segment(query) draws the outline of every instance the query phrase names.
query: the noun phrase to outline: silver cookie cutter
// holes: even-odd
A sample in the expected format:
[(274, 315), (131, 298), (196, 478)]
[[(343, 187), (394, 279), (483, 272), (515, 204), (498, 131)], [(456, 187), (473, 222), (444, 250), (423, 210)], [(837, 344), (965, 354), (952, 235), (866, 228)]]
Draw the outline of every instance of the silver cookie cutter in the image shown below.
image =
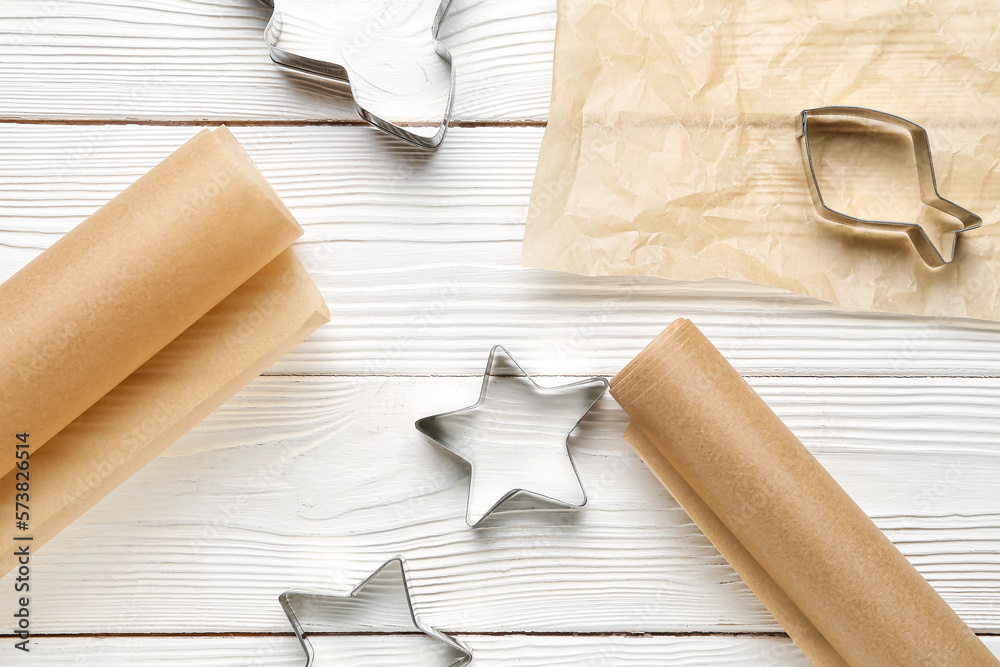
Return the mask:
[[(799, 139), (807, 174), (807, 179), (813, 201), (818, 213), (825, 219), (857, 228), (902, 231), (906, 233), (918, 253), (929, 267), (938, 267), (949, 264), (954, 260), (958, 234), (979, 228), (982, 224), (982, 217), (942, 197), (938, 192), (928, 133), (924, 128), (902, 117), (868, 108), (845, 106), (830, 106), (802, 110)], [(824, 201), (818, 179), (809, 142), (808, 125), (809, 118), (818, 116), (840, 116), (860, 118), (891, 124), (909, 131), (913, 144), (922, 201), (927, 205), (955, 218), (962, 222), (963, 227), (950, 233), (954, 236), (947, 256), (939, 250), (920, 223), (876, 220), (858, 218), (830, 208)]]
[[(290, 589), (279, 596), (279, 601), (306, 655), (305, 667), (311, 667), (315, 659), (315, 652), (300, 618), (300, 613), (303, 609), (311, 615), (325, 615), (332, 618), (326, 620), (325, 625), (345, 626), (344, 616), (356, 618), (355, 608), (366, 603), (373, 608), (371, 620), (387, 626), (393, 631), (411, 631), (415, 629), (426, 636), (443, 644), (442, 651), (452, 656), (445, 667), (462, 667), (472, 662), (472, 653), (464, 644), (420, 623), (415, 615), (407, 581), (405, 562), (400, 555), (388, 560), (354, 588), (347, 596), (301, 589)], [(403, 596), (397, 601), (397, 609), (392, 610), (383, 598), (387, 597), (386, 590), (398, 593), (401, 589)], [(398, 617), (398, 623), (388, 623), (386, 617), (394, 614)], [(408, 658), (407, 664), (420, 663)], [(370, 632), (370, 628), (365, 627), (365, 631)]]
[[(417, 13), (433, 9), (436, 2), (436, 10), (428, 28), (434, 51), (447, 67), (449, 80), (446, 104), (436, 133), (432, 137), (416, 133), (402, 124), (389, 121), (374, 108), (378, 106), (377, 100), (369, 99), (371, 93), (384, 93), (377, 83), (368, 83), (368, 78), (360, 74), (350, 55), (358, 50), (356, 46), (348, 43), (326, 43), (325, 47), (334, 50), (332, 59), (315, 58), (287, 50), (280, 45), (286, 19), (279, 6), (292, 0), (272, 0), (260, 0), (274, 10), (263, 34), (272, 60), (277, 64), (311, 75), (346, 84), (350, 87), (357, 112), (362, 119), (381, 130), (420, 148), (436, 149), (443, 141), (452, 117), (455, 89), (455, 75), (451, 52), (439, 39), (440, 29), (453, 0), (390, 0), (381, 15), (375, 14), (355, 40), (369, 38), (374, 34), (384, 39), (382, 32), (386, 31), (388, 20), (384, 15), (407, 10)], [(399, 65), (398, 61), (386, 62), (365, 63), (371, 69), (391, 69)], [(409, 32), (404, 37), (413, 37)]]
[(568, 437), (610, 385), (605, 377), (593, 377), (563, 386), (549, 388), (541, 387), (525, 372), (503, 346), (494, 346), (490, 353), (478, 402), (469, 407), (420, 419), (414, 424), (418, 430), (437, 444), (468, 462), (472, 469), (466, 519), (469, 526), (476, 527), (490, 514), (513, 495), (523, 493), (570, 508), (580, 508), (586, 504), (587, 496), (568, 448)]

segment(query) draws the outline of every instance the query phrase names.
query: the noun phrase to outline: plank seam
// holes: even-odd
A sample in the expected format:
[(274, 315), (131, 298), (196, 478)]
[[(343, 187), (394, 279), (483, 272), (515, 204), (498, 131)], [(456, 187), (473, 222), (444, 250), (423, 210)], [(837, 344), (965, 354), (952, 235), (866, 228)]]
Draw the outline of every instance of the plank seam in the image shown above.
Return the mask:
[[(835, 379), (856, 379), (861, 380), (884, 379), (913, 380), (913, 379), (928, 380), (956, 379), (973, 380), (987, 380), (1000, 379), (1000, 375), (940, 375), (926, 374), (922, 375), (872, 374), (849, 375), (835, 374), (765, 374), (741, 373), (741, 377), (756, 379), (814, 379), (818, 380)], [(482, 372), (463, 374), (436, 374), (432, 373), (414, 374), (403, 373), (397, 374), (316, 373), (266, 372), (259, 377), (278, 378), (315, 377), (320, 378), (325, 377), (343, 379), (375, 379), (379, 378), (402, 379), (463, 379), (477, 377), (482, 377)], [(557, 375), (545, 374), (533, 374), (532, 377), (557, 379), (564, 378), (585, 378), (594, 377), (593, 373), (570, 373)]]
[[(787, 633), (781, 631), (727, 632), (694, 631), (676, 632), (575, 632), (519, 631), (507, 632), (485, 631), (442, 631), (447, 634), (456, 636), (501, 637), (564, 637), (597, 638), (631, 637), (670, 638), (702, 637), (709, 638), (788, 638)], [(196, 633), (33, 633), (32, 637), (38, 639), (109, 639), (113, 638), (134, 639), (162, 638), (166, 639), (217, 638), (221, 637), (242, 638), (295, 637), (293, 632), (204, 632)], [(366, 636), (389, 637), (422, 636), (420, 632), (341, 632), (309, 632), (310, 637), (359, 637)], [(980, 631), (975, 634), (981, 637), (1000, 636), (1000, 631)], [(14, 639), (16, 635), (0, 635), (0, 639)]]
[[(215, 127), (224, 125), (230, 127), (309, 127), (320, 126), (371, 127), (368, 123), (358, 119), (299, 120), (244, 120), (196, 119), (186, 120), (124, 119), (50, 119), (8, 118), (0, 117), (0, 124), (35, 125), (94, 126), (142, 126), (165, 127)], [(449, 123), (449, 128), (508, 127), (514, 128), (531, 127), (547, 127), (547, 121), (521, 120), (514, 121), (508, 120), (499, 121), (480, 120), (457, 120)], [(405, 127), (430, 127), (429, 123), (397, 123)]]
[[(633, 637), (658, 637), (669, 638), (702, 637), (768, 638), (773, 637), (787, 637), (786, 633), (778, 631), (772, 632), (675, 632), (545, 632), (519, 631), (515, 632), (467, 631), (442, 631), (449, 635), (491, 637), (571, 637), (594, 638)], [(198, 633), (52, 633), (48, 634), (32, 633), (34, 639), (64, 639), (161, 638), (168, 639), (215, 638), (224, 637), (241, 638), (294, 637), (292, 632), (202, 632)], [(421, 632), (362, 632), (308, 632), (310, 637), (393, 637), (422, 636)], [(0, 639), (14, 639), (16, 635), (0, 635)]]

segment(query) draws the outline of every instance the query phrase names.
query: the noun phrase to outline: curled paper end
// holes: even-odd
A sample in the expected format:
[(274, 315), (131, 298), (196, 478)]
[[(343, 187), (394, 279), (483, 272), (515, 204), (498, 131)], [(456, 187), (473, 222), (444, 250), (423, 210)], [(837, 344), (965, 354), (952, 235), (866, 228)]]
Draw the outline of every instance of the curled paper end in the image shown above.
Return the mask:
[[(30, 530), (32, 550), (39, 548), (330, 318), (324, 299), (289, 246), (303, 231), (227, 128), (200, 133), (0, 286), (0, 315), (14, 326), (0, 338), (0, 430), (3, 448), (13, 447), (15, 433), (27, 433), (32, 481)], [(10, 452), (0, 473), (7, 488), (15, 487), (14, 455)], [(15, 494), (1, 494), (0, 510), (14, 516)], [(0, 556), (0, 572), (8, 572), (18, 560), (11, 550)], [(15, 527), (12, 522), (0, 526), (0, 538), (12, 545)]]

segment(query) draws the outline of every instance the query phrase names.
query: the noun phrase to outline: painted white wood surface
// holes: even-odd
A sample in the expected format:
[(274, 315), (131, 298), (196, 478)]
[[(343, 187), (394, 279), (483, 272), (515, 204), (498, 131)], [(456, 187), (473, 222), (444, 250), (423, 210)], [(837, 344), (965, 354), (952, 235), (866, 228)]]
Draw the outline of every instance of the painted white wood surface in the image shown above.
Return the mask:
[[(464, 526), (467, 470), (413, 430), (415, 418), (473, 402), (488, 349), (505, 343), (529, 372), (554, 385), (572, 376), (614, 373), (676, 316), (694, 318), (917, 567), (978, 632), (1000, 635), (1000, 324), (851, 313), (814, 300), (753, 285), (586, 278), (520, 268), (520, 240), (548, 103), (555, 15), (552, 0), (458, 0), (443, 33), (459, 67), (456, 117), (476, 127), (455, 127), (437, 154), (419, 153), (356, 123), (351, 101), (273, 66), (260, 37), (269, 12), (256, 0), (4, 0), (0, 20), (0, 276), (3, 280), (195, 133), (199, 122), (236, 121), (235, 132), (307, 229), (297, 248), (330, 303), (333, 321), (52, 542), (35, 560), (34, 629), (43, 633), (26, 665), (158, 665), (183, 661), (213, 666), (301, 664), (301, 656), (275, 598), (291, 585), (346, 591), (389, 555), (408, 555), (417, 610), (427, 622), (462, 635), (476, 652), (476, 665), (806, 665), (781, 634), (771, 617), (620, 439), (625, 416), (609, 397), (602, 400), (570, 442), (591, 502), (579, 512), (516, 502), (477, 532)], [(405, 655), (414, 637), (317, 637), (320, 650), (349, 643), (363, 654), (357, 664), (385, 664), (389, 655)], [(11, 605), (11, 579), (0, 579), (0, 614)], [(2, 644), (0, 664), (9, 664), (10, 645)]]
[[(702, 667), (708, 665), (723, 665), (735, 667), (768, 667), (779, 663), (788, 667), (808, 667), (809, 663), (788, 641), (772, 637), (600, 637), (478, 636), (460, 636), (476, 654), (473, 664), (477, 667), (644, 667)], [(184, 662), (202, 667), (301, 667), (305, 660), (293, 636), (267, 636), (263, 637), (47, 639), (31, 657), (30, 664), (40, 667), (130, 667), (137, 664), (147, 667), (163, 667)], [(317, 652), (316, 667), (329, 667), (330, 662), (323, 659), (338, 649), (351, 652), (356, 667), (383, 667), (388, 664), (407, 664), (408, 648), (415, 639), (408, 637), (319, 637), (313, 642)], [(991, 649), (1000, 654), (1000, 641), (990, 641)]]
[[(496, 342), (513, 346), (522, 362), (538, 373), (565, 375), (614, 374), (675, 317), (691, 317), (742, 372), (755, 375), (911, 375), (1000, 376), (1000, 324), (969, 320), (939, 320), (849, 312), (812, 299), (756, 285), (727, 282), (678, 283), (642, 278), (589, 278), (520, 268), (520, 244), (542, 129), (531, 127), (455, 128), (437, 154), (419, 152), (365, 127), (259, 127), (234, 130), (308, 231), (296, 248), (327, 297), (334, 321), (278, 364), (273, 373), (396, 374), (465, 374), (481, 372), (487, 350)], [(34, 126), (0, 124), (0, 277), (7, 277), (198, 131), (198, 127)]]
[[(570, 447), (591, 501), (580, 511), (541, 507), (502, 513), (474, 531), (464, 524), (469, 471), (413, 429), (416, 418), (473, 403), (478, 396), (479, 377), (390, 377), (270, 376), (257, 381), (54, 540), (35, 558), (37, 626), (39, 632), (279, 632), (287, 626), (275, 597), (290, 586), (347, 592), (384, 560), (400, 552), (408, 557), (414, 601), (423, 619), (445, 630), (467, 632), (779, 632), (780, 628), (621, 439), (626, 417), (610, 397), (602, 399), (577, 430)], [(990, 378), (753, 378), (752, 384), (970, 625), (982, 632), (1000, 632), (1000, 495), (996, 483), (1000, 427), (993, 408), (1000, 400), (1000, 381)]]
[[(346, 93), (273, 64), (262, 37), (271, 10), (258, 0), (4, 0), (0, 14), (0, 118), (33, 119), (311, 121), (359, 121), (352, 102)], [(556, 0), (455, 0), (440, 35), (453, 54), (457, 74), (454, 116), (455, 120), (545, 120), (550, 96)], [(432, 108), (403, 108), (391, 118), (423, 121), (434, 117)]]
[[(475, 667), (647, 667), (668, 665), (672, 667), (698, 667), (724, 665), (728, 667), (769, 667), (778, 664), (788, 667), (809, 667), (809, 662), (788, 642), (776, 637), (642, 637), (630, 636), (592, 637), (564, 637), (463, 635), (459, 638), (476, 652)], [(283, 636), (263, 637), (133, 638), (49, 639), (32, 658), (31, 664), (40, 667), (63, 667), (68, 664), (80, 667), (128, 667), (139, 664), (149, 667), (173, 666), (182, 660), (205, 667), (302, 667), (302, 654), (294, 638)], [(405, 660), (411, 637), (355, 637), (339, 638), (321, 637), (313, 640), (317, 653), (316, 667), (324, 667), (323, 658), (338, 650), (350, 651), (357, 667), (384, 667), (390, 657)], [(986, 638), (986, 643), (996, 655), (1000, 655), (1000, 638)]]

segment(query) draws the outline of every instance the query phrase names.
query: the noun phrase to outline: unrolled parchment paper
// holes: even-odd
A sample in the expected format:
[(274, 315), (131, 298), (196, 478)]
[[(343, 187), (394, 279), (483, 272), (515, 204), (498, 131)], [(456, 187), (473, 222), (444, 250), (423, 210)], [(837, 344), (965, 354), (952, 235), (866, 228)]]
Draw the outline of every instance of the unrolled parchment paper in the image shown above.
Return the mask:
[(975, 667), (1000, 665), (995, 657), (855, 503), (709, 341), (688, 320), (677, 320), (654, 340), (611, 381), (611, 393), (632, 420), (625, 436), (647, 465), (688, 512), (815, 665), (863, 667)]
[(41, 446), (289, 246), (303, 231), (226, 127), (201, 132), (0, 286), (0, 472), (13, 469), (15, 433), (28, 432), (34, 449)]
[[(46, 443), (30, 457), (32, 478), (38, 481), (32, 492), (32, 550), (40, 547), (180, 437), (329, 319), (326, 303), (291, 249), (286, 250)], [(0, 543), (10, 544), (17, 533), (12, 522), (0, 522)], [(14, 516), (14, 493), (0, 493), (0, 513)], [(16, 559), (12, 549), (0, 555), (0, 575), (15, 567)], [(16, 469), (0, 481), (0, 489), (14, 489)]]
[[(30, 533), (34, 549), (42, 545), (330, 318), (322, 297), (289, 246), (303, 231), (227, 128), (202, 132), (0, 286), (0, 430), (3, 440), (2, 484), (12, 492), (0, 494), (0, 510), (14, 516), (14, 450), (17, 433), (29, 433), (31, 485)], [(9, 554), (0, 558), (0, 575), (15, 564)], [(13, 537), (11, 526), (0, 528), (8, 544)]]
[[(524, 265), (592, 275), (644, 274), (685, 281), (720, 277), (772, 285), (856, 309), (1000, 320), (1000, 130), (1000, 74), (994, 29), (1000, 21), (1000, 7), (970, 0), (897, 0), (745, 3), (714, 0), (691, 4), (682, 0), (560, 0), (552, 104), (532, 193), (523, 249)], [(905, 117), (928, 130), (941, 194), (984, 217), (984, 227), (960, 236), (955, 263), (938, 269), (927, 268), (903, 233), (856, 230), (818, 217), (811, 198), (797, 141), (800, 111), (829, 104), (868, 107)], [(906, 133), (873, 123), (843, 122), (815, 123), (814, 156), (824, 196), (832, 207), (861, 218), (921, 221), (936, 236), (962, 226), (921, 203), (912, 142)]]

